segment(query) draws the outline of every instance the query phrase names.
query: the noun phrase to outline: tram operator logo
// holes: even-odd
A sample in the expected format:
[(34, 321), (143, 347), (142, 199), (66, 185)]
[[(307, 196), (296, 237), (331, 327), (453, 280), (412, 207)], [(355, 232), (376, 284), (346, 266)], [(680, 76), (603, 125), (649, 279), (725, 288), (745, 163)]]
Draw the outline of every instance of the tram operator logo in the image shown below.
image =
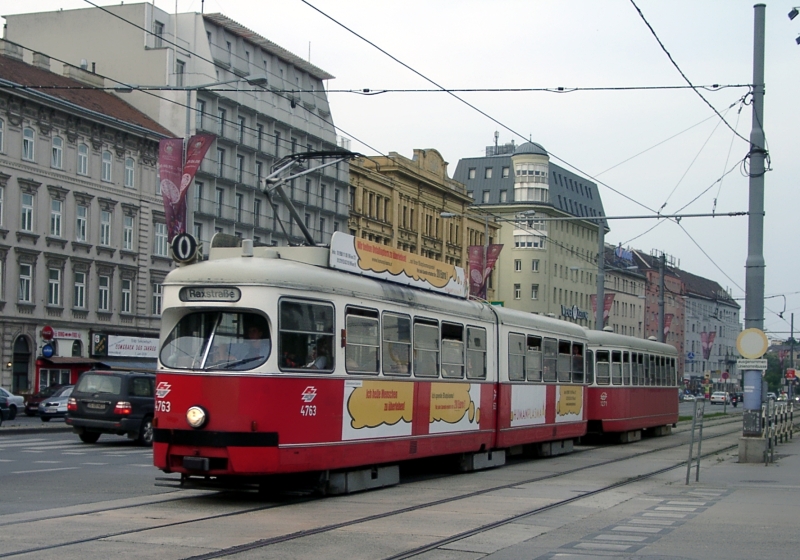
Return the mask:
[(303, 402), (308, 403), (312, 402), (315, 398), (317, 394), (317, 389), (313, 386), (307, 386), (301, 394), (301, 398)]
[(162, 399), (168, 395), (171, 390), (171, 385), (167, 382), (163, 381), (157, 384), (156, 391), (156, 398)]

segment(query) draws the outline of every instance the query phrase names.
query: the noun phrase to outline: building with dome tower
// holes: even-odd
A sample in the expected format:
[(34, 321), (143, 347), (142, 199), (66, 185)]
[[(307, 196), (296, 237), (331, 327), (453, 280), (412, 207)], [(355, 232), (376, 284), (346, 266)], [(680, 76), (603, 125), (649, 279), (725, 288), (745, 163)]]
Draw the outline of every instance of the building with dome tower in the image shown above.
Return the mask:
[[(598, 222), (608, 232), (601, 199), (596, 184), (553, 163), (544, 147), (532, 141), (517, 145), (511, 144), (488, 146), (484, 157), (460, 159), (453, 178), (466, 185), (467, 193), (474, 202), (470, 209), (473, 213), (489, 214), (490, 219), (501, 225), (497, 242), (504, 245), (496, 266), (495, 285), (495, 300), (504, 306), (572, 321), (590, 328), (595, 327), (595, 315), (592, 309), (591, 296), (596, 294), (596, 282), (598, 243)], [(571, 218), (567, 220), (552, 220), (552, 218)]]

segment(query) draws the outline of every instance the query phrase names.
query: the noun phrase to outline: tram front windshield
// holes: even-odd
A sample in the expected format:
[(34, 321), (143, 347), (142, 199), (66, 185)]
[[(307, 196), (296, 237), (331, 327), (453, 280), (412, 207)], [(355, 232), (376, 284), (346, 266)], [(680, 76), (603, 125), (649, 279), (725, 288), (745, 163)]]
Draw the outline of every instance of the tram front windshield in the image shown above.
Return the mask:
[(263, 364), (271, 354), (271, 339), (267, 319), (262, 315), (250, 312), (204, 311), (189, 314), (181, 318), (165, 340), (160, 353), (160, 360), (164, 366), (177, 369), (211, 371), (223, 370), (236, 371), (251, 370)]

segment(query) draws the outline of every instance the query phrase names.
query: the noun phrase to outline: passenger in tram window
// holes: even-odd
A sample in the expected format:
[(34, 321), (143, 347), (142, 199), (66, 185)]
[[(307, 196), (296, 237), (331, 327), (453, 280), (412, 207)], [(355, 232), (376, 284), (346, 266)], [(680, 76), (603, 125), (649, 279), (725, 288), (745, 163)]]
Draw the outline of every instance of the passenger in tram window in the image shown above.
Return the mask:
[(316, 346), (312, 351), (310, 361), (305, 366), (305, 368), (310, 368), (323, 370), (324, 369), (331, 369), (332, 365), (332, 361), (330, 357), (330, 346), (328, 338), (320, 338), (317, 342)]

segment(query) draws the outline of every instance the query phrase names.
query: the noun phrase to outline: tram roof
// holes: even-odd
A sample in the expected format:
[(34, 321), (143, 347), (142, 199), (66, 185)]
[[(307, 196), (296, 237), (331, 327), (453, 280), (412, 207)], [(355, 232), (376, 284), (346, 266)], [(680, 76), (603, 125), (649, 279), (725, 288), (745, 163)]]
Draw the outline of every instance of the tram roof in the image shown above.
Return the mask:
[(627, 348), (633, 350), (654, 352), (677, 355), (677, 350), (671, 345), (650, 340), (637, 338), (606, 331), (590, 330), (586, 329), (586, 334), (589, 340), (590, 346)]

